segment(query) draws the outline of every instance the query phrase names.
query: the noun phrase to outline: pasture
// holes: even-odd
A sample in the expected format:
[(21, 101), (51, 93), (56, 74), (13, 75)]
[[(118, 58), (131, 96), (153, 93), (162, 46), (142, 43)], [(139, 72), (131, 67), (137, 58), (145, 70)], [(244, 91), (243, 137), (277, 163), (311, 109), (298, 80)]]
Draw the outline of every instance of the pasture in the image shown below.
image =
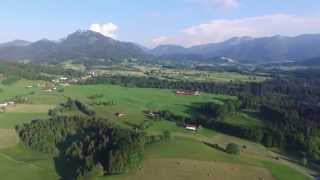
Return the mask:
[[(48, 118), (47, 111), (70, 97), (91, 104), (95, 102), (113, 102), (108, 105), (97, 105), (93, 104), (93, 108), (97, 111), (97, 115), (124, 124), (128, 123), (139, 124), (146, 120), (142, 110), (169, 110), (181, 115), (188, 115), (188, 105), (201, 102), (209, 102), (222, 103), (226, 100), (236, 98), (229, 96), (210, 94), (203, 94), (199, 96), (176, 96), (174, 91), (146, 88), (131, 88), (109, 85), (90, 85), (86, 86), (74, 85), (64, 88), (64, 92), (45, 92), (38, 87), (26, 88), (30, 84), (35, 85), (39, 82), (26, 81), (22, 80), (10, 86), (1, 86), (0, 100), (4, 100), (18, 95), (26, 97), (31, 101), (27, 104), (18, 104), (7, 109), (5, 113), (0, 113), (0, 176), (4, 179), (40, 179), (59, 179), (55, 169), (54, 160), (51, 156), (33, 151), (19, 143), (13, 128), (17, 125), (36, 119)], [(262, 178), (267, 180), (305, 179), (309, 179), (302, 170), (297, 170), (281, 161), (277, 162), (269, 158), (269, 150), (260, 145), (203, 128), (196, 134), (179, 127), (175, 123), (167, 121), (156, 121), (151, 123), (146, 130), (148, 134), (159, 134), (166, 130), (171, 131), (173, 136), (171, 140), (150, 145), (146, 149), (144, 168), (137, 172), (119, 176), (105, 177), (100, 179), (160, 179), (218, 179), (223, 176), (227, 179), (234, 179), (238, 177), (245, 179), (257, 179)], [(241, 145), (246, 145), (247, 149), (242, 149), (241, 156), (234, 156), (209, 146), (203, 142), (215, 143), (223, 147), (229, 142), (235, 142)], [(242, 124), (260, 124), (255, 119), (238, 114), (230, 117), (230, 122)], [(126, 115), (122, 117), (114, 116), (116, 112), (121, 112)]]

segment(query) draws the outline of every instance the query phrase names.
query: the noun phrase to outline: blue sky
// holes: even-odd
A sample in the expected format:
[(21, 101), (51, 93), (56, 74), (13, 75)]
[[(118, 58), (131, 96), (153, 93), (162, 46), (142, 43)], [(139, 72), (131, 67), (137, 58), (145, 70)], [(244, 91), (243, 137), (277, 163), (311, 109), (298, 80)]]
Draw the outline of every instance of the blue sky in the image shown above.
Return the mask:
[[(233, 36), (269, 36), (277, 34), (286, 35), (294, 35), (306, 33), (320, 33), (320, 1), (318, 0), (238, 0), (31, 0), (27, 1), (17, 0), (2, 0), (0, 8), (1, 29), (0, 36), (0, 42), (16, 39), (24, 39), (34, 41), (39, 39), (46, 38), (54, 40), (59, 39), (79, 29), (89, 29), (92, 24), (96, 24), (95, 31), (103, 31), (104, 34), (121, 40), (137, 42), (147, 46), (153, 46), (167, 43), (178, 44), (188, 46), (212, 42), (222, 41)], [(107, 24), (106, 28), (102, 28), (103, 24)]]

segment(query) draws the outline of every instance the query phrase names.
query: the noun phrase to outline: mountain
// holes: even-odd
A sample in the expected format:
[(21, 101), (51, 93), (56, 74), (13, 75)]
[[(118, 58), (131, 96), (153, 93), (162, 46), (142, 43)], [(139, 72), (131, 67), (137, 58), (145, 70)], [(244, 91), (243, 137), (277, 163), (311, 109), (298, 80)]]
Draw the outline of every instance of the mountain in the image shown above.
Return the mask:
[(151, 53), (157, 56), (166, 55), (168, 55), (183, 54), (187, 52), (187, 49), (181, 46), (175, 45), (161, 45), (151, 50)]
[(27, 41), (17, 40), (11, 42), (0, 44), (0, 60), (28, 60), (36, 62), (59, 62), (71, 59), (78, 61), (90, 63), (94, 62), (114, 62), (126, 59), (148, 60), (151, 59), (170, 61), (178, 63), (188, 63), (192, 62), (199, 63), (217, 63), (221, 62), (232, 63), (268, 63), (277, 62), (298, 61), (306, 59), (310, 59), (320, 57), (320, 34), (302, 35), (294, 37), (277, 36), (257, 38), (245, 37), (235, 37), (223, 42), (200, 45), (187, 48), (175, 45), (162, 45), (152, 49), (148, 49), (134, 43), (124, 42), (107, 37), (99, 33), (91, 31), (77, 31), (58, 41), (52, 41), (45, 39), (31, 43)]
[(71, 59), (77, 60), (81, 59), (104, 60), (120, 60), (127, 58), (146, 59), (150, 57), (140, 46), (133, 43), (123, 42), (116, 40), (110, 38), (98, 33), (91, 31), (78, 31), (71, 34), (58, 42), (56, 42), (44, 39), (24, 46), (6, 46), (0, 47), (0, 60), (23, 60), (27, 59), (33, 61), (53, 62), (66, 60)]
[(282, 65), (291, 66), (297, 66), (310, 67), (319, 68), (320, 66), (320, 57), (316, 57), (318, 58), (306, 59), (308, 60), (303, 60), (296, 62), (291, 62), (285, 63)]
[[(315, 34), (311, 35), (302, 35), (294, 37), (278, 36), (255, 38), (247, 37), (233, 38), (224, 42), (201, 45), (188, 48), (180, 47), (178, 52), (176, 46), (164, 45), (157, 47), (151, 51), (152, 54), (159, 57), (167, 57), (173, 54), (182, 58), (182, 57), (189, 58), (191, 55), (199, 58), (201, 56), (202, 58), (197, 60), (207, 61), (211, 61), (217, 57), (224, 57), (236, 60), (236, 61), (243, 62), (259, 63), (291, 61), (298, 61), (302, 59), (309, 59), (317, 57), (320, 57), (320, 34)], [(173, 46), (175, 48), (168, 49)]]
[(29, 41), (21, 40), (15, 40), (13, 41), (12, 41), (0, 44), (0, 48), (3, 47), (18, 46), (26, 46), (30, 44), (30, 43)]

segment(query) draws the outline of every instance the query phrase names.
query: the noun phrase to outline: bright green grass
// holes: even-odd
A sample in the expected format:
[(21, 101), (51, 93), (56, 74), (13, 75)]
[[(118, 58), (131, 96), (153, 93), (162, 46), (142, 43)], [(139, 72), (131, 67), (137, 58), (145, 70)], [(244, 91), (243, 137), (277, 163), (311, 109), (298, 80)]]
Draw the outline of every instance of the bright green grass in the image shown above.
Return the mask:
[(311, 178), (307, 177), (304, 175), (295, 170), (288, 166), (283, 165), (274, 163), (269, 161), (264, 161), (263, 163), (264, 165), (272, 174), (277, 180), (311, 180)]
[[(141, 111), (144, 110), (169, 110), (183, 115), (186, 114), (187, 106), (193, 103), (210, 101), (220, 103), (227, 99), (232, 97), (220, 95), (204, 94), (198, 97), (181, 97), (175, 96), (174, 92), (170, 90), (165, 90), (142, 88), (127, 88), (118, 86), (106, 85), (75, 86), (67, 87), (63, 93), (54, 92), (50, 93), (44, 92), (37, 88), (27, 89), (24, 87), (32, 82), (21, 81), (11, 86), (3, 87), (4, 91), (0, 95), (0, 99), (9, 96), (13, 96), (26, 93), (31, 90), (36, 94), (28, 96), (33, 104), (57, 104), (66, 100), (65, 96), (75, 98), (88, 103), (91, 101), (86, 97), (97, 94), (103, 94), (102, 101), (113, 101), (117, 104), (114, 106), (100, 106), (95, 107), (99, 116), (110, 118), (116, 121), (135, 123), (141, 122), (145, 119)], [(305, 177), (302, 175), (295, 175), (292, 169), (288, 168), (284, 165), (280, 165), (269, 162), (265, 163), (258, 159), (247, 155), (233, 156), (212, 148), (202, 143), (201, 140), (204, 137), (211, 137), (215, 135), (215, 132), (205, 129), (200, 130), (199, 135), (194, 135), (189, 131), (178, 127), (173, 123), (165, 121), (160, 121), (153, 124), (146, 130), (150, 133), (161, 133), (165, 130), (169, 130), (179, 135), (172, 140), (166, 143), (153, 144), (146, 149), (146, 158), (173, 158), (190, 159), (206, 161), (217, 161), (251, 165), (268, 168), (276, 178), (280, 180), (290, 176), (282, 175), (282, 168), (284, 173), (292, 173), (296, 177)], [(18, 146), (0, 151), (0, 175), (5, 179), (21, 179), (22, 176), (25, 179), (57, 179), (52, 158), (40, 153), (36, 153), (25, 147), (18, 145)], [(13, 128), (15, 125), (30, 121), (36, 118), (43, 118), (47, 117), (46, 113), (2, 113), (0, 116), (0, 128)], [(123, 112), (127, 115), (119, 119), (113, 115), (117, 112)], [(246, 121), (246, 117), (238, 122)], [(194, 136), (196, 138), (189, 138)]]
[(297, 171), (286, 165), (282, 164), (278, 164), (270, 161), (262, 160), (245, 155), (236, 156), (228, 154), (212, 148), (198, 141), (193, 140), (185, 138), (177, 138), (166, 143), (162, 143), (150, 145), (146, 150), (146, 158), (170, 158), (187, 159), (207, 161), (224, 162), (251, 165), (259, 167), (264, 167), (268, 169), (272, 174), (276, 180), (305, 180), (310, 178)]
[(151, 123), (150, 127), (149, 127), (146, 129), (147, 133), (152, 134), (160, 134), (164, 132), (164, 131), (177, 132), (183, 132), (185, 131), (181, 128), (177, 127), (175, 123), (173, 122), (171, 122), (163, 120), (162, 121), (158, 121), (154, 122)]
[(48, 117), (47, 114), (48, 113), (0, 113), (0, 128), (14, 128), (15, 126), (16, 125), (26, 123), (31, 121), (35, 119), (42, 119)]
[(200, 128), (197, 132), (196, 134), (192, 131), (186, 129), (182, 127), (178, 127), (176, 124), (176, 123), (164, 120), (160, 120), (162, 121), (156, 121), (151, 123), (150, 125), (146, 130), (147, 133), (150, 134), (160, 134), (164, 132), (165, 131), (169, 131), (174, 134), (181, 135), (181, 134), (188, 135), (196, 136), (200, 138), (202, 137), (206, 137), (208, 138), (213, 137), (216, 133), (215, 131), (208, 129), (204, 128)]
[(260, 120), (250, 116), (250, 115), (243, 113), (233, 113), (226, 116), (224, 122), (235, 125), (239, 126), (254, 127), (262, 127), (263, 125), (263, 121)]
[[(119, 86), (109, 85), (90, 85), (86, 86), (72, 86), (65, 89), (64, 95), (78, 99), (88, 101), (87, 97), (97, 94), (103, 94), (103, 97), (98, 99), (100, 101), (114, 101), (118, 105), (123, 107), (122, 111), (126, 111), (126, 108), (130, 109), (134, 109), (138, 111), (145, 110), (170, 110), (179, 113), (184, 114), (187, 108), (186, 106), (192, 103), (202, 102), (206, 102), (210, 101), (220, 103), (226, 99), (235, 98), (230, 96), (220, 95), (207, 94), (203, 94), (200, 96), (176, 96), (174, 90), (169, 90), (146, 88), (128, 88)], [(107, 105), (106, 109), (113, 107)]]
[(3, 101), (7, 100), (16, 96), (22, 96), (27, 95), (34, 91), (34, 88), (26, 88), (27, 86), (32, 85), (33, 85), (33, 82), (29, 81), (22, 80), (12, 85), (6, 86), (0, 84), (0, 89), (2, 90), (0, 93), (0, 102)]
[(41, 153), (35, 152), (24, 146), (20, 144), (14, 147), (3, 150), (0, 151), (0, 171), (1, 179), (15, 180), (23, 179), (37, 180), (44, 179), (49, 180), (58, 179), (58, 176), (55, 171), (54, 166), (53, 158)]
[(237, 163), (251, 165), (255, 165), (262, 166), (256, 159), (244, 156), (238, 156), (230, 155), (224, 152), (215, 149), (210, 147), (199, 141), (193, 139), (187, 138), (176, 138), (164, 143), (153, 144), (147, 147), (146, 152), (146, 158), (175, 158), (199, 160), (208, 161), (219, 161), (224, 162)]

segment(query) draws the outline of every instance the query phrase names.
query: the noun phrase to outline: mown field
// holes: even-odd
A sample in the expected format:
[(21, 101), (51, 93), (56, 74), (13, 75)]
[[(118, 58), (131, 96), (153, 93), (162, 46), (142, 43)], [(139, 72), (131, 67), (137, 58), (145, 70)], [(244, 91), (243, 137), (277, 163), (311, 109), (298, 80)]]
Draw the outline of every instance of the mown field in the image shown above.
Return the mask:
[[(30, 101), (29, 104), (20, 104), (8, 108), (5, 113), (0, 113), (0, 179), (16, 180), (21, 179), (60, 179), (55, 170), (55, 165), (53, 157), (30, 150), (19, 142), (14, 130), (15, 125), (25, 123), (35, 119), (47, 118), (47, 110), (64, 101), (69, 97), (78, 99), (89, 104), (94, 101), (113, 102), (113, 104), (104, 106), (93, 105), (99, 116), (104, 117), (116, 122), (125, 123), (134, 123), (138, 124), (146, 120), (142, 110), (170, 110), (182, 115), (188, 115), (188, 106), (193, 103), (210, 101), (220, 103), (233, 97), (220, 95), (204, 94), (198, 97), (188, 97), (176, 96), (172, 90), (129, 88), (107, 85), (73, 86), (67, 87), (61, 92), (45, 92), (38, 87), (26, 88), (28, 86), (40, 83), (22, 80), (11, 86), (1, 86), (0, 100), (2, 101), (17, 95), (28, 97)], [(147, 147), (144, 166), (140, 171), (124, 175), (104, 177), (100, 179), (156, 179), (175, 179), (179, 180), (190, 179), (230, 179), (260, 179), (291, 180), (310, 179), (305, 170), (297, 166), (289, 166), (281, 161), (274, 160), (274, 155), (267, 149), (260, 145), (203, 128), (196, 134), (179, 127), (174, 123), (166, 121), (152, 122), (146, 131), (150, 134), (158, 134), (169, 129), (173, 134), (173, 138), (167, 142), (156, 143)], [(242, 149), (241, 156), (234, 156), (209, 146), (203, 142), (215, 143), (224, 148), (228, 142), (235, 142), (241, 145), (246, 145), (247, 149)], [(230, 123), (260, 124), (258, 119), (241, 115), (238, 123), (239, 116), (231, 116)], [(120, 118), (115, 116), (115, 112), (121, 112), (126, 115)], [(97, 99), (89, 98), (99, 94)]]

